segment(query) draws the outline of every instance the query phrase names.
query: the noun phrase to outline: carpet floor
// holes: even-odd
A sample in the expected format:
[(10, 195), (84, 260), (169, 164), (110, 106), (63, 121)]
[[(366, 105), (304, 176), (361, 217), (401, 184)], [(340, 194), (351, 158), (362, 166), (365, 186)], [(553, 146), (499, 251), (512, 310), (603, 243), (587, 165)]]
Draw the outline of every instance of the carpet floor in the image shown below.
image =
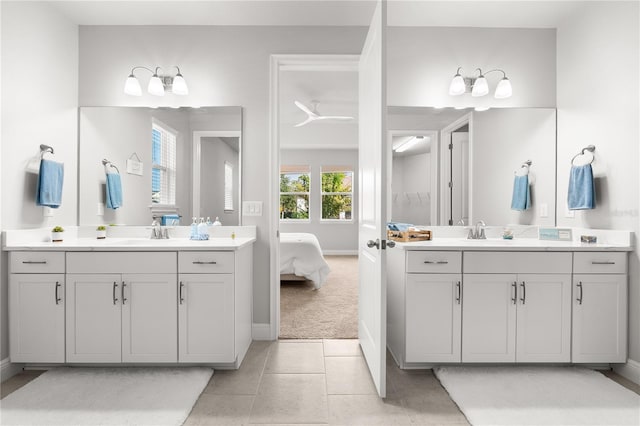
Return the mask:
[(280, 339), (348, 339), (357, 338), (358, 332), (358, 256), (324, 256), (331, 269), (326, 282), (320, 290), (314, 290), (313, 282), (307, 281), (291, 282), (285, 281), (281, 282), (280, 305)]

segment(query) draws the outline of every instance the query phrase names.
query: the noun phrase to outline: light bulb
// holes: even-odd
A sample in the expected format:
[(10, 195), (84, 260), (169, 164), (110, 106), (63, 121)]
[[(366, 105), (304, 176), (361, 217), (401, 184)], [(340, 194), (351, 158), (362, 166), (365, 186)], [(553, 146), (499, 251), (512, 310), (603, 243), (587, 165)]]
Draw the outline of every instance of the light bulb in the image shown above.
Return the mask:
[(172, 85), (172, 92), (177, 95), (188, 95), (188, 88), (185, 80), (182, 75), (179, 73), (174, 77)]
[(510, 82), (508, 78), (504, 77), (498, 84), (495, 91), (494, 97), (497, 99), (502, 99), (511, 97), (512, 93), (512, 87)]
[(148, 92), (153, 95), (158, 96), (164, 96), (165, 92), (163, 84), (161, 80), (156, 73), (151, 78), (148, 85)]
[(449, 94), (452, 96), (456, 96), (461, 95), (465, 92), (466, 86), (465, 88), (465, 83), (463, 77), (458, 73), (457, 73), (452, 80), (450, 86), (449, 90)]
[(141, 96), (142, 92), (140, 84), (137, 78), (132, 73), (128, 77), (125, 83), (124, 89), (124, 93), (128, 95), (137, 96)]
[(488, 85), (486, 78), (482, 75), (476, 79), (473, 85), (472, 94), (473, 97), (478, 97), (486, 95), (489, 92)]

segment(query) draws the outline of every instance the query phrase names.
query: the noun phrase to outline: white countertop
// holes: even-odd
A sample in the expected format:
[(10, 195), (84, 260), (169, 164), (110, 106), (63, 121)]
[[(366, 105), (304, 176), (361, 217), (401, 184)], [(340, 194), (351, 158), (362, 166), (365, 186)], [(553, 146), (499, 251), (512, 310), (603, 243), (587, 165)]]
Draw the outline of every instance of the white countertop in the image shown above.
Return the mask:
[(81, 238), (59, 242), (17, 242), (6, 245), (2, 248), (7, 251), (191, 251), (224, 250), (230, 251), (237, 250), (246, 245), (251, 244), (257, 240), (252, 237), (238, 237), (234, 239), (227, 237), (213, 238), (203, 241), (194, 241), (187, 238), (176, 238), (155, 240), (148, 238), (108, 238), (102, 240), (94, 238)]
[(511, 240), (507, 240), (500, 238), (490, 238), (483, 240), (471, 240), (464, 238), (435, 238), (430, 241), (422, 241), (406, 243), (397, 242), (395, 247), (405, 250), (422, 250), (433, 251), (437, 250), (452, 251), (624, 251), (632, 251), (633, 249), (630, 245), (598, 243), (592, 244), (582, 243), (575, 241), (558, 241), (542, 240), (531, 238), (515, 238)]

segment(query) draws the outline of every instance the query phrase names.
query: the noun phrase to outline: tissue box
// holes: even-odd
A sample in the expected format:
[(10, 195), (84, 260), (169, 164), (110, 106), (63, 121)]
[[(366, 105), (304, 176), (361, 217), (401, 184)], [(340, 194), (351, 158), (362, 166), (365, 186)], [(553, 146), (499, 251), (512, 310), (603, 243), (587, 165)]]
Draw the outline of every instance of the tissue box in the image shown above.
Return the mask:
[(401, 242), (424, 241), (428, 241), (432, 239), (432, 234), (430, 230), (418, 230), (396, 231), (388, 230), (387, 234), (387, 238), (394, 241)]

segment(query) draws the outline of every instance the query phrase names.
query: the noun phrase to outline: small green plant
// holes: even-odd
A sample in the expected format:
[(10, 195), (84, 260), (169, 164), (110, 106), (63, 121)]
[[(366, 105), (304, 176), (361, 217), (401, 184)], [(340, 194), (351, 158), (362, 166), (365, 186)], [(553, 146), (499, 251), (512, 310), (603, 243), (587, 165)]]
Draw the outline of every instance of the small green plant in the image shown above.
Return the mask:
[(52, 230), (52, 232), (64, 232), (64, 229), (60, 226), (55, 226)]
[(95, 229), (98, 231), (104, 231), (106, 230), (106, 226), (102, 225), (99, 226)]

